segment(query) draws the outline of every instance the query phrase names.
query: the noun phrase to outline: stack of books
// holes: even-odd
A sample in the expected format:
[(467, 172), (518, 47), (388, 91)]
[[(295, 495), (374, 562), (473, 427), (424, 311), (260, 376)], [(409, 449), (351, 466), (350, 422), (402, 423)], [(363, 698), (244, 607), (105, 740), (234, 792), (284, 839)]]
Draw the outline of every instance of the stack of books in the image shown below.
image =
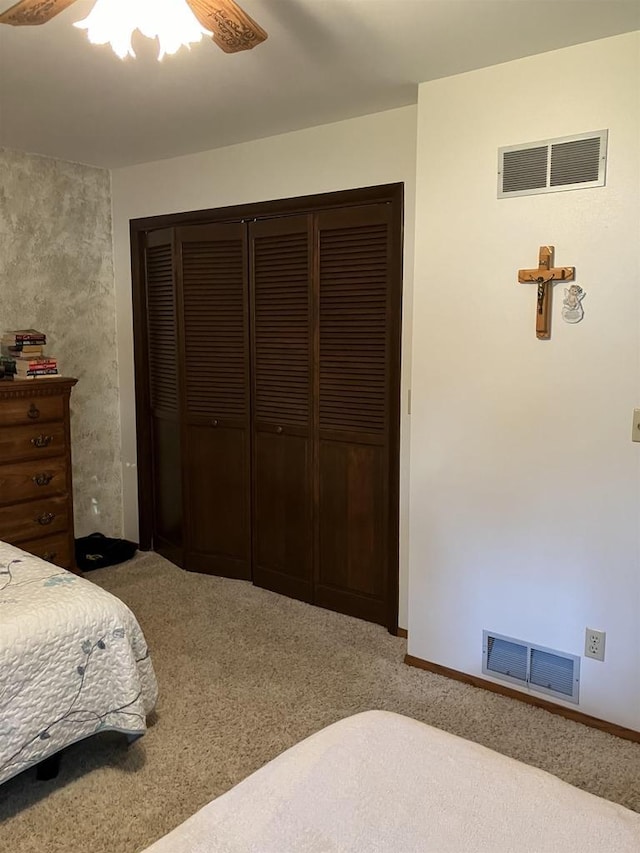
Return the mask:
[[(14, 330), (4, 332), (1, 341), (1, 350), (5, 366), (4, 371), (5, 375), (12, 373), (16, 379), (31, 379), (50, 378), (58, 375), (58, 368), (57, 359), (44, 353), (44, 348), (46, 344), (46, 335), (34, 329)], [(16, 366), (13, 368), (6, 366), (12, 362)]]

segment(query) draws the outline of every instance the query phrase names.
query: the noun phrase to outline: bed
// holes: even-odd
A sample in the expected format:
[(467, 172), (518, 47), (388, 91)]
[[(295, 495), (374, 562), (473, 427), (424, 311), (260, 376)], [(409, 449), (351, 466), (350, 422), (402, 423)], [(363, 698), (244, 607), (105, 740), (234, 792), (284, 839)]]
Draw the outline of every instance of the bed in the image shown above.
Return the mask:
[(145, 639), (136, 618), (120, 600), (88, 581), (0, 541), (0, 784), (31, 766), (45, 761), (65, 747), (103, 730), (123, 731), (132, 740), (145, 733), (147, 716), (154, 707), (157, 696), (157, 683)]
[(640, 849), (640, 815), (577, 789), (551, 775), (414, 720), (388, 712), (370, 711), (339, 721), (286, 751), (147, 849), (146, 853), (367, 853), (480, 853), (637, 853)]

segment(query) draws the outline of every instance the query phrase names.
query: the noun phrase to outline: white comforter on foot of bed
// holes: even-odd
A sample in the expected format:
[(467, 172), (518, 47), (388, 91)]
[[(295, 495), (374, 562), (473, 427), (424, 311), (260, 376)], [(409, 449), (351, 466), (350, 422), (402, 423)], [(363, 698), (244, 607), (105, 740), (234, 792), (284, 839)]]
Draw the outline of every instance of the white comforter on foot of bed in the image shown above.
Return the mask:
[(116, 730), (133, 736), (145, 733), (147, 715), (154, 707), (157, 696), (157, 685), (145, 638), (134, 615), (120, 600), (92, 583), (0, 541), (0, 783), (73, 743), (102, 730)]

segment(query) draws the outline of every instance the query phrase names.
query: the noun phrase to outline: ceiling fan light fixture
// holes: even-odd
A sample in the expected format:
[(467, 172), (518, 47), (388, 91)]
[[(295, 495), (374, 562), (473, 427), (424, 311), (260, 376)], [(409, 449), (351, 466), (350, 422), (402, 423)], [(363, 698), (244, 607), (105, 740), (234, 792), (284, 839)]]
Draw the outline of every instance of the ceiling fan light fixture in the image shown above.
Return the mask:
[(121, 59), (136, 56), (132, 46), (132, 37), (135, 30), (139, 30), (144, 36), (152, 39), (157, 38), (159, 43), (158, 60), (162, 60), (166, 54), (174, 54), (183, 46), (189, 47), (211, 33), (202, 26), (193, 13), (185, 0), (97, 0), (87, 18), (75, 24), (77, 28), (86, 29), (89, 42), (100, 45), (110, 43), (113, 50)]

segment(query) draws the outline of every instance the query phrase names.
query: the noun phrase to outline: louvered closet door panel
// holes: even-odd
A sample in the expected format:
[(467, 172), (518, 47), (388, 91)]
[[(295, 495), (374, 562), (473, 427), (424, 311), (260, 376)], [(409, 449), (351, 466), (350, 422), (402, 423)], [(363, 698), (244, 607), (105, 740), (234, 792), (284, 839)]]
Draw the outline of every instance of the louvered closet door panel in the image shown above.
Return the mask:
[[(144, 270), (146, 290), (147, 324), (146, 332), (149, 373), (149, 391), (151, 411), (152, 479), (153, 526), (152, 533), (154, 550), (182, 566), (183, 523), (181, 473), (181, 435), (179, 415), (178, 351), (173, 230), (162, 230), (147, 234), (144, 255)], [(149, 496), (140, 496), (147, 501)]]
[(184, 400), (186, 468), (185, 472), (187, 525), (186, 565), (189, 569), (231, 577), (250, 579), (251, 575), (250, 550), (250, 474), (248, 304), (245, 225), (223, 224), (178, 228), (179, 269), (184, 345)]
[(312, 600), (313, 523), (312, 518), (312, 367), (311, 218), (306, 215), (270, 221), (252, 223), (249, 230), (251, 267), (253, 388), (254, 398), (253, 423), (253, 494), (254, 500), (253, 555), (254, 582), (261, 586), (308, 601)]
[(319, 484), (318, 551), (315, 592), (316, 603), (382, 624), (388, 623), (389, 461), (389, 438), (391, 338), (391, 317), (393, 309), (392, 269), (391, 208), (387, 204), (362, 207), (318, 214), (319, 244)]

